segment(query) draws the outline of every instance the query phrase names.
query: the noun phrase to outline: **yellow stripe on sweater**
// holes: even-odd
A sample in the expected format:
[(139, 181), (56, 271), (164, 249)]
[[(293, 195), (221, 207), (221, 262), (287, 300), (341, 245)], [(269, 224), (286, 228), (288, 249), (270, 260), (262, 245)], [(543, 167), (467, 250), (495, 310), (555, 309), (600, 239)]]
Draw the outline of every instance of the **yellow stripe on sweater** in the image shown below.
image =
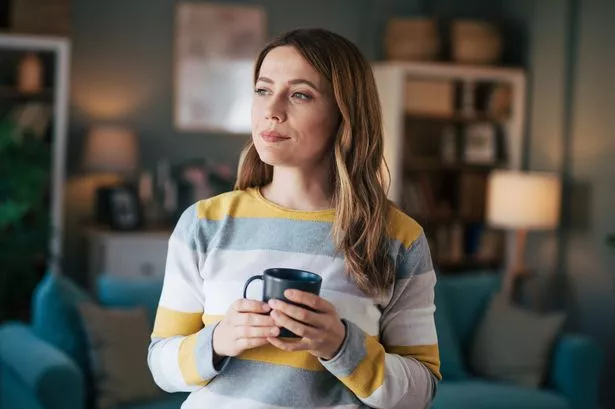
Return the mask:
[(199, 202), (197, 206), (197, 218), (215, 221), (222, 220), (228, 216), (235, 218), (279, 218), (309, 221), (320, 221), (333, 222), (335, 214), (334, 210), (312, 211), (295, 211), (282, 208), (272, 203), (266, 202), (258, 192), (254, 189), (250, 189), (246, 192), (242, 191), (236, 191), (230, 192), (205, 200)]
[(376, 337), (367, 336), (365, 340), (366, 356), (352, 373), (348, 376), (340, 379), (351, 391), (361, 398), (366, 398), (373, 394), (384, 382), (385, 370), (385, 350)]
[(152, 337), (166, 338), (167, 337), (180, 335), (185, 336), (194, 334), (200, 330), (203, 326), (202, 313), (198, 312), (194, 313), (182, 312), (169, 309), (165, 307), (159, 306), (157, 310), (155, 322)]
[(417, 240), (423, 231), (422, 227), (413, 219), (392, 205), (389, 209), (387, 216), (387, 232), (389, 237), (402, 243), (406, 247), (410, 247), (413, 242)]
[(218, 323), (219, 322), (224, 318), (224, 315), (215, 315), (203, 314), (202, 319), (203, 324), (206, 326)]
[[(306, 351), (287, 352), (279, 349), (270, 344), (264, 346), (248, 350), (236, 357), (238, 359), (280, 365), (307, 370), (312, 371), (324, 371), (325, 369), (316, 358)], [(203, 322), (206, 326), (214, 324), (222, 320), (224, 315), (211, 315), (203, 314)]]
[(179, 349), (179, 365), (185, 384), (194, 385), (204, 386), (208, 384), (208, 381), (203, 380), (200, 376), (197, 368), (195, 352), (198, 334), (194, 334), (186, 337), (181, 343)]
[[(248, 350), (236, 357), (238, 359), (292, 367), (312, 371), (324, 371), (325, 369), (315, 357), (306, 351), (289, 352), (281, 350), (271, 345), (264, 346)], [(221, 315), (210, 315), (204, 314), (203, 321), (206, 326), (219, 322), (225, 316)]]
[[(316, 211), (296, 211), (281, 207), (265, 200), (255, 187), (243, 191), (232, 191), (201, 201), (197, 205), (197, 217), (204, 220), (217, 221), (222, 220), (226, 217), (241, 218), (279, 218), (303, 221), (310, 221), (333, 222), (335, 218), (335, 209)], [(417, 222), (394, 206), (390, 204), (387, 216), (387, 233), (390, 238), (397, 240), (408, 247), (420, 236), (423, 230)]]
[(325, 371), (325, 369), (315, 356), (306, 351), (298, 351), (290, 352), (281, 350), (272, 345), (266, 345), (264, 346), (245, 351), (237, 357), (239, 359), (265, 363), (290, 367), (312, 371)]
[(408, 346), (391, 346), (386, 348), (388, 353), (414, 358), (423, 363), (440, 381), (442, 378), (440, 368), (439, 349), (437, 344), (432, 345)]

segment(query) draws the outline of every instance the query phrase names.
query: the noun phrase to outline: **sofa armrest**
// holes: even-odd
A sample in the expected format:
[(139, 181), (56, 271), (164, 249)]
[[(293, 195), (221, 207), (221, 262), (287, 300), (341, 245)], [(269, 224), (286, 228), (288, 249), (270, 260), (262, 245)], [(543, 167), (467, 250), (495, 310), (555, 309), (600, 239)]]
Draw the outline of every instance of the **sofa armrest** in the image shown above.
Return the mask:
[(556, 344), (549, 378), (550, 386), (568, 399), (571, 409), (593, 409), (598, 407), (598, 394), (602, 355), (600, 350), (596, 344), (586, 336), (566, 334)]
[(14, 375), (21, 384), (25, 386), (44, 409), (83, 409), (85, 405), (84, 377), (78, 367), (63, 353), (34, 335), (28, 326), (20, 323), (7, 323), (0, 326), (0, 364), (6, 368), (6, 372)]

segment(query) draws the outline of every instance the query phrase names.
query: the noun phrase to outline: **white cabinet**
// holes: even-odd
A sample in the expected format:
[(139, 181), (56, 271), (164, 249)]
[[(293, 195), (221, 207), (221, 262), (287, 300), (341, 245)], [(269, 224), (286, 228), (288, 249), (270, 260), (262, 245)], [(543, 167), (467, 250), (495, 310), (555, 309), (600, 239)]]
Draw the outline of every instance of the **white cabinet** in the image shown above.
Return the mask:
[(162, 279), (164, 275), (168, 243), (171, 231), (148, 231), (120, 232), (109, 230), (94, 229), (87, 232), (89, 255), (89, 269), (88, 273), (90, 286), (94, 285), (98, 276), (105, 274), (129, 278), (141, 278)]

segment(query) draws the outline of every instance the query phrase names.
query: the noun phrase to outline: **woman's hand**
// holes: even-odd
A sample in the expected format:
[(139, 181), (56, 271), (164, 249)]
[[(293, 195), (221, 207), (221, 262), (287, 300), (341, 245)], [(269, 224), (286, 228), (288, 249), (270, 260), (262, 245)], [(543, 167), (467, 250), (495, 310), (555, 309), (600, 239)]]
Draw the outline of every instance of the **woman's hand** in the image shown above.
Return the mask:
[(213, 343), (214, 357), (219, 359), (226, 356), (236, 356), (246, 350), (261, 346), (268, 344), (269, 337), (275, 337), (279, 335), (279, 329), (276, 325), (272, 317), (268, 315), (261, 315), (268, 313), (271, 309), (266, 303), (259, 301), (247, 299), (239, 299), (233, 303), (222, 320), (215, 329), (213, 335)]
[(295, 303), (308, 307), (314, 311), (299, 306), (295, 306), (279, 300), (270, 300), (269, 304), (273, 310), (271, 314), (277, 326), (286, 328), (302, 338), (298, 341), (288, 341), (273, 337), (267, 338), (271, 344), (286, 351), (292, 351), (307, 350), (311, 354), (319, 358), (326, 360), (333, 358), (338, 352), (345, 338), (346, 332), (345, 326), (338, 316), (334, 306), (324, 299), (316, 295), (298, 290), (286, 290), (284, 294), (287, 299)]

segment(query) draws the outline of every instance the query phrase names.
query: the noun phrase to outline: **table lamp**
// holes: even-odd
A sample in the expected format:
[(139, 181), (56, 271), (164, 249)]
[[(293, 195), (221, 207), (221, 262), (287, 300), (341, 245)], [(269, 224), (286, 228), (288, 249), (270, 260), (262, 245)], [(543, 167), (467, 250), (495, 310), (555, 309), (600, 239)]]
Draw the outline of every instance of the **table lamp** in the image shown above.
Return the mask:
[(504, 295), (511, 298), (516, 280), (528, 272), (524, 262), (527, 232), (533, 230), (548, 230), (556, 228), (559, 222), (560, 208), (561, 182), (558, 176), (550, 173), (497, 170), (491, 173), (489, 177), (487, 199), (487, 222), (495, 227), (515, 231), (514, 261), (508, 263), (504, 278), (503, 289)]
[(123, 229), (133, 229), (139, 226), (141, 221), (138, 197), (136, 193), (136, 173), (138, 165), (138, 142), (136, 134), (130, 130), (120, 126), (107, 125), (95, 127), (88, 133), (85, 145), (84, 158), (84, 167), (87, 172), (113, 174), (123, 177), (123, 183), (115, 184), (111, 186), (100, 186), (96, 189), (95, 210), (95, 219), (97, 223)]
[(118, 126), (106, 125), (92, 128), (87, 136), (85, 147), (84, 160), (84, 166), (87, 171), (94, 172), (112, 173), (121, 174), (126, 176), (133, 175), (137, 169), (138, 163), (138, 143), (136, 134), (129, 129)]

